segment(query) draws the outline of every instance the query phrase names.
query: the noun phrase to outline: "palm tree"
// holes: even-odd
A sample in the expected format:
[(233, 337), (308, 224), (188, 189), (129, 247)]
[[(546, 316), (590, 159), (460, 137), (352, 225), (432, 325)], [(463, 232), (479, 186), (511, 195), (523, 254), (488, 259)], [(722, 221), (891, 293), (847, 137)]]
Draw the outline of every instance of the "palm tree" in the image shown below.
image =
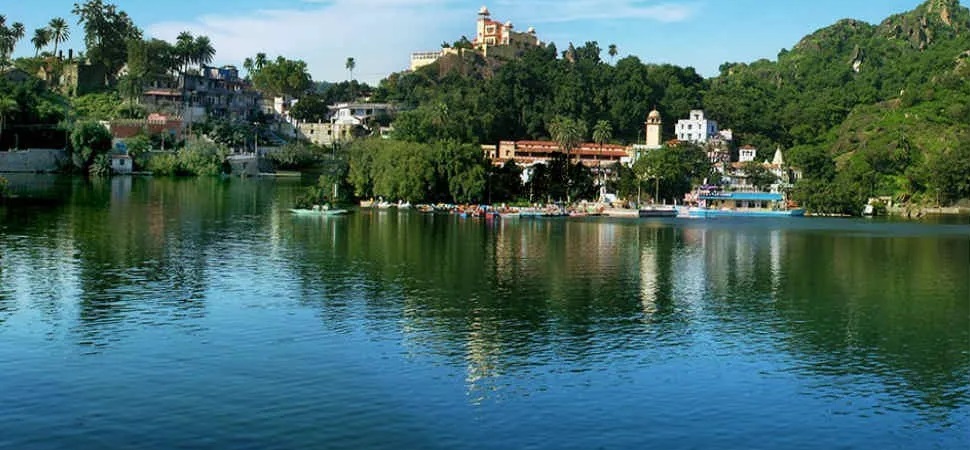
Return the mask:
[(189, 62), (190, 62), (193, 55), (194, 37), (189, 31), (183, 31), (176, 38), (175, 52), (176, 58), (180, 61), (182, 72), (187, 71)]
[(201, 72), (203, 66), (212, 62), (215, 54), (215, 50), (211, 43), (210, 39), (206, 36), (198, 36), (192, 45), (192, 60), (199, 65), (200, 70)]
[(610, 123), (605, 120), (599, 120), (594, 126), (592, 135), (593, 141), (599, 145), (600, 149), (600, 153), (602, 153), (603, 145), (611, 139), (613, 131)]
[(40, 50), (44, 48), (50, 42), (51, 36), (51, 31), (47, 28), (40, 28), (36, 29), (33, 37), (31, 41), (35, 48), (35, 58), (39, 56)]
[(356, 99), (356, 95), (353, 80), (353, 71), (356, 66), (355, 58), (351, 57), (348, 57), (344, 66), (348, 69), (350, 76), (351, 95), (354, 100)]
[(48, 23), (49, 38), (54, 44), (54, 55), (57, 56), (58, 44), (66, 41), (70, 36), (70, 30), (68, 25), (64, 18), (55, 17)]
[(608, 53), (611, 58), (611, 63), (612, 63), (618, 53), (618, 48), (616, 44), (610, 44), (608, 48)]
[(350, 80), (353, 81), (353, 70), (355, 69), (356, 65), (355, 59), (352, 57), (348, 57), (345, 64), (346, 69), (349, 71), (350, 75)]
[(557, 144), (560, 150), (564, 152), (566, 156), (566, 183), (567, 203), (571, 202), (570, 195), (570, 181), (569, 170), (572, 163), (570, 155), (572, 150), (579, 146), (585, 138), (587, 130), (585, 122), (562, 116), (557, 116), (549, 125), (549, 132), (553, 139)]
[(14, 38), (14, 42), (18, 41), (24, 37), (25, 33), (25, 28), (23, 24), (24, 23), (16, 22), (12, 24), (11, 29), (11, 34)]
[(260, 52), (256, 54), (254, 61), (254, 70), (258, 72), (266, 65), (267, 61), (267, 57), (265, 53)]
[(13, 99), (8, 97), (0, 97), (0, 142), (2, 142), (2, 132), (4, 128), (6, 118), (12, 113), (18, 110), (19, 106), (17, 102)]
[(243, 67), (247, 72), (247, 77), (251, 77), (254, 71), (254, 62), (252, 58), (249, 57), (245, 58), (245, 59), (243, 63)]

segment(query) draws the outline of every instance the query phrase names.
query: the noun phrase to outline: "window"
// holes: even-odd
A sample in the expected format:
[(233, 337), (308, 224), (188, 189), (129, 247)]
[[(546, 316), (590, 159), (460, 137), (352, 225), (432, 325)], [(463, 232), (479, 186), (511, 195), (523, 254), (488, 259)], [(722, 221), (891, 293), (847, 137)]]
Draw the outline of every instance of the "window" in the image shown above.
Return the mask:
[(688, 129), (692, 129), (692, 124), (688, 124), (688, 128), (687, 126)]

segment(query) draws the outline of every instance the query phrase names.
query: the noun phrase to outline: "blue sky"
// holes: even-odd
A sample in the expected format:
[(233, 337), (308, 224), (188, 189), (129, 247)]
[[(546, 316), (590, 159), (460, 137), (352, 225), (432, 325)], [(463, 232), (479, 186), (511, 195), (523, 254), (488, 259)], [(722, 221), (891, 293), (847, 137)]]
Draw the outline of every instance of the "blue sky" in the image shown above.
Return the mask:
[[(113, 2), (130, 14), (147, 35), (172, 41), (181, 29), (205, 34), (211, 37), (217, 51), (215, 64), (236, 64), (259, 51), (305, 60), (316, 80), (340, 80), (348, 78), (343, 62), (351, 55), (357, 60), (356, 78), (373, 83), (390, 73), (406, 68), (411, 51), (436, 50), (443, 41), (453, 41), (464, 35), (472, 37), (481, 0), (189, 0), (148, 1), (120, 0)], [(541, 40), (555, 42), (561, 51), (571, 41), (578, 44), (595, 39), (604, 50), (611, 42), (618, 45), (621, 57), (632, 53), (647, 62), (669, 63), (695, 67), (703, 76), (713, 76), (722, 62), (745, 62), (763, 58), (774, 59), (780, 49), (792, 47), (802, 36), (845, 17), (877, 22), (890, 15), (912, 9), (922, 0), (485, 0), (495, 19), (512, 21), (519, 30), (534, 26)], [(6, 15), (8, 23), (22, 21), (29, 31), (17, 48), (17, 55), (32, 55), (34, 51), (29, 39), (34, 29), (43, 25), (53, 16), (65, 17), (72, 26), (72, 40), (61, 48), (83, 48), (81, 30), (70, 13), (74, 0), (5, 0), (0, 13)]]

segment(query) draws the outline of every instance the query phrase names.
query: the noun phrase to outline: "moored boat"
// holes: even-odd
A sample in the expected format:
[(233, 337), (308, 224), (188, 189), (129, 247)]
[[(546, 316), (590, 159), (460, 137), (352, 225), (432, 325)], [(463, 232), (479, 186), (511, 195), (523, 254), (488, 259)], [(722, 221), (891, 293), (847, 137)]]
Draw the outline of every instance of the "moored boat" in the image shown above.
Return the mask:
[(699, 205), (684, 209), (681, 215), (685, 217), (700, 218), (723, 217), (799, 217), (804, 216), (805, 210), (787, 202), (782, 194), (765, 192), (702, 192), (696, 196)]
[(311, 209), (301, 208), (295, 208), (290, 210), (292, 214), (303, 216), (329, 216), (344, 215), (350, 212), (346, 209), (332, 208), (327, 205), (314, 205)]
[(674, 206), (654, 205), (642, 207), (638, 211), (638, 217), (643, 218), (652, 218), (675, 217), (679, 214), (677, 210)]

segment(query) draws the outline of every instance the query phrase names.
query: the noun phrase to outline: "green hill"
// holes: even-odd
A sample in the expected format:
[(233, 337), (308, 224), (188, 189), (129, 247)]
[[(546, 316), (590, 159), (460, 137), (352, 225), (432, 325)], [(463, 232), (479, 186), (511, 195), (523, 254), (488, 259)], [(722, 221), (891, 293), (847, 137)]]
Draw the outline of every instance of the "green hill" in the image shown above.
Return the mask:
[(795, 196), (815, 211), (856, 212), (868, 197), (888, 195), (912, 203), (952, 203), (970, 196), (970, 11), (955, 0), (929, 0), (911, 11), (889, 17), (878, 25), (847, 18), (803, 38), (789, 50), (782, 50), (776, 60), (722, 64), (719, 76), (705, 80), (690, 68), (642, 63), (637, 57), (626, 57), (613, 65), (602, 62), (596, 41), (558, 53), (554, 45), (534, 50), (512, 60), (496, 61), (481, 58), (435, 64), (411, 74), (396, 74), (383, 82), (377, 95), (415, 108), (398, 121), (401, 137), (412, 140), (452, 139), (475, 142), (547, 137), (546, 124), (555, 116), (575, 117), (591, 127), (598, 119), (612, 122), (615, 141), (636, 142), (647, 111), (656, 105), (665, 118), (665, 135), (671, 137), (676, 117), (685, 117), (689, 109), (701, 107), (723, 127), (734, 129), (737, 143), (770, 149), (777, 145), (790, 149), (788, 158), (802, 167), (807, 178), (796, 189)]

